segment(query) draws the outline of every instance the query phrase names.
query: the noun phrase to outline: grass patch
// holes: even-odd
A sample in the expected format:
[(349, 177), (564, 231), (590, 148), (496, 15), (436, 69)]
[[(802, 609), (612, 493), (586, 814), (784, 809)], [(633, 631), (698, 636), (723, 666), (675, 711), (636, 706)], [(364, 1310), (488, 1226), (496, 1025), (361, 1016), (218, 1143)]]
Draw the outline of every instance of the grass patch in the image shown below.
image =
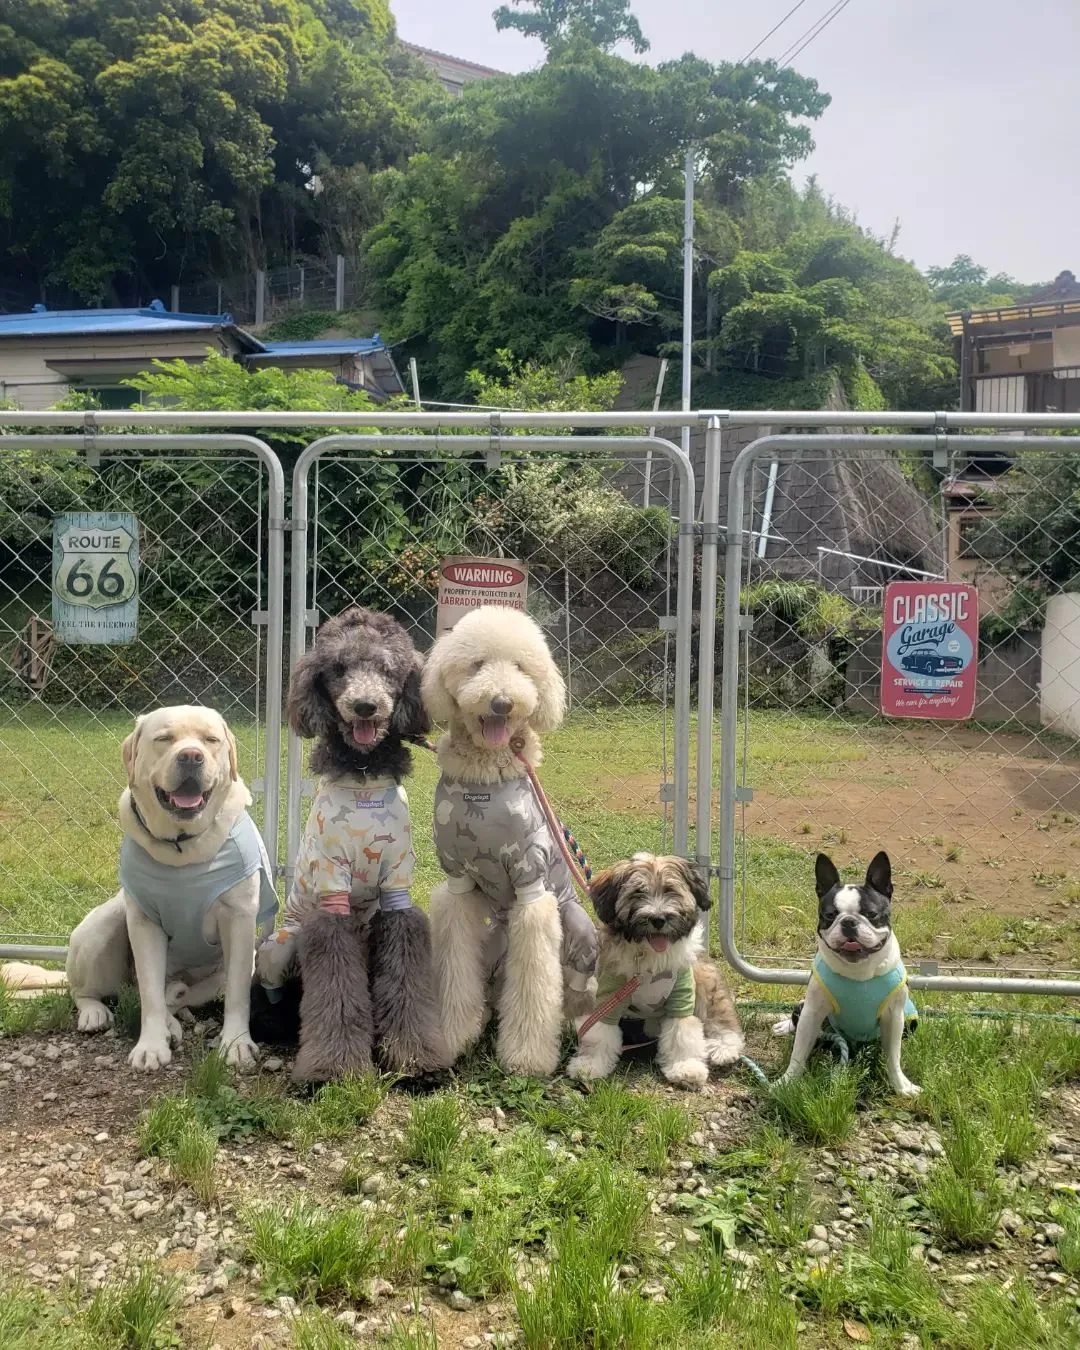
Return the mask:
[(791, 1082), (772, 1084), (764, 1099), (770, 1115), (789, 1129), (799, 1138), (813, 1145), (836, 1145), (848, 1138), (855, 1124), (857, 1103), (865, 1072), (857, 1064), (839, 1065), (816, 1063), (810, 1065), (804, 1075)]
[(358, 1209), (331, 1209), (306, 1201), (299, 1201), (290, 1206), (274, 1205), (252, 1211), (246, 1216), (248, 1255), (259, 1265), (261, 1290), (269, 1297), (286, 1295), (308, 1300), (337, 1295), (355, 1299), (363, 1297), (366, 1283), (375, 1272), (383, 1236), (365, 1211)]
[(461, 1102), (451, 1094), (443, 1094), (414, 1102), (399, 1152), (401, 1160), (439, 1173), (448, 1169), (460, 1152), (468, 1121), (468, 1117)]
[(305, 1310), (292, 1324), (292, 1333), (295, 1350), (355, 1350), (356, 1339), (347, 1328), (337, 1322), (326, 1312), (318, 1308)]
[(179, 1282), (145, 1266), (95, 1292), (88, 1302), (80, 1305), (72, 1288), (52, 1302), (38, 1291), (14, 1289), (0, 1290), (0, 1345), (5, 1350), (168, 1350), (181, 1344), (174, 1320), (180, 1304)]
[(954, 1102), (954, 1118), (942, 1138), (945, 1159), (932, 1167), (920, 1191), (922, 1203), (932, 1217), (936, 1232), (945, 1243), (960, 1248), (983, 1245), (994, 1236), (1004, 1204), (1003, 1191), (995, 1170), (996, 1142), (990, 1129), (979, 1116), (967, 1114)]
[(167, 1162), (173, 1179), (189, 1186), (202, 1204), (210, 1203), (216, 1192), (215, 1165), (219, 1136), (200, 1116), (197, 1100), (187, 1096), (169, 1096), (152, 1103), (141, 1116), (137, 1126), (137, 1145), (141, 1156), (158, 1156)]

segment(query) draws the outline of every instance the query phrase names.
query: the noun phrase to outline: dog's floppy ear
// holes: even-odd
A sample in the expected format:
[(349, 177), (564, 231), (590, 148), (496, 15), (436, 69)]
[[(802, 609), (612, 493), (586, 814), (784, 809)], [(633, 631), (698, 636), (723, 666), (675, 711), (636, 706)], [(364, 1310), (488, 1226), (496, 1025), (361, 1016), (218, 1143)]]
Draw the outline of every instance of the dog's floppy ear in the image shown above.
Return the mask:
[(289, 725), (298, 736), (307, 739), (316, 738), (329, 733), (333, 726), (334, 714), (321, 681), (321, 656), (316, 646), (296, 661), (291, 674), (288, 694), (287, 707)]
[(129, 787), (134, 787), (134, 769), (141, 733), (141, 729), (145, 719), (145, 715), (141, 715), (136, 718), (134, 730), (123, 741), (121, 749), (122, 761), (127, 774)]
[(624, 879), (624, 864), (617, 864), (602, 872), (592, 879), (589, 889), (595, 912), (600, 922), (609, 925), (614, 924), (616, 917), (616, 904)]
[(232, 782), (236, 782), (239, 778), (238, 763), (238, 750), (236, 738), (223, 717), (222, 724), (229, 754), (230, 777)]
[(708, 880), (694, 864), (681, 857), (678, 861), (687, 886), (694, 899), (699, 910), (706, 911), (710, 909), (712, 903)]
[(823, 853), (819, 853), (816, 860), (815, 869), (816, 892), (819, 899), (823, 898), (832, 888), (840, 884), (840, 876), (831, 859)]
[(867, 870), (865, 884), (886, 897), (891, 899), (893, 891), (891, 876), (891, 865), (887, 854), (882, 850), (877, 853), (871, 861)]
[(424, 663), (420, 684), (420, 692), (423, 705), (431, 721), (445, 725), (451, 720), (456, 704), (442, 677), (440, 656), (440, 644), (437, 642)]
[(395, 703), (390, 720), (390, 729), (400, 737), (405, 738), (425, 737), (431, 730), (431, 720), (421, 698), (421, 665), (419, 658), (409, 673)]
[(562, 722), (565, 714), (566, 700), (566, 689), (563, 676), (545, 645), (542, 677), (537, 683), (537, 706), (530, 720), (531, 727), (538, 732), (549, 732), (557, 729)]

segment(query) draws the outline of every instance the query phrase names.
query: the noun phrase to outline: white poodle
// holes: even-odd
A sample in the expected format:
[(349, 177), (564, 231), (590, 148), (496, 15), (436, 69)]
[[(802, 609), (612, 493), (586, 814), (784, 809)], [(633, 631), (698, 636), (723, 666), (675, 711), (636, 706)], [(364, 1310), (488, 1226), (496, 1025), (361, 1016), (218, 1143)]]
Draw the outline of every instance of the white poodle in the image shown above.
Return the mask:
[(437, 641), (425, 663), (421, 695), (432, 719), (449, 727), (437, 749), (442, 776), (435, 795), (434, 833), (437, 852), (447, 878), (431, 895), (430, 916), (445, 1038), (454, 1058), (479, 1037), (493, 1005), (499, 1013), (498, 1059), (509, 1073), (549, 1075), (558, 1068), (565, 982), (569, 990), (585, 995), (594, 991), (598, 933), (576, 898), (570, 872), (533, 792), (523, 760), (536, 767), (542, 758), (538, 733), (554, 729), (563, 720), (566, 688), (538, 626), (522, 612), (488, 606), (465, 616)]

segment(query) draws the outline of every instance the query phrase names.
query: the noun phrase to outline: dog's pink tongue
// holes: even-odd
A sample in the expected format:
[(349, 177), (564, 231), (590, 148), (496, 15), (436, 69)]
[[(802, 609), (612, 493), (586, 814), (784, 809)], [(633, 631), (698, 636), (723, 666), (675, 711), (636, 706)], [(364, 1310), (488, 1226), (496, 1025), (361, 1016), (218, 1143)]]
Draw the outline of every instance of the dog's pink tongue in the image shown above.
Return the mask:
[(202, 793), (174, 793), (170, 794), (170, 800), (175, 807), (186, 810), (199, 808), (203, 803), (204, 798)]
[(653, 935), (648, 938), (649, 945), (658, 953), (663, 953), (668, 949), (670, 942), (668, 938), (660, 935)]
[(508, 741), (509, 735), (506, 719), (502, 717), (490, 717), (483, 719), (482, 726), (483, 735), (486, 742), (495, 746), (502, 746)]
[(369, 746), (373, 744), (376, 738), (376, 722), (372, 719), (358, 719), (353, 722), (352, 731), (353, 739), (359, 746)]

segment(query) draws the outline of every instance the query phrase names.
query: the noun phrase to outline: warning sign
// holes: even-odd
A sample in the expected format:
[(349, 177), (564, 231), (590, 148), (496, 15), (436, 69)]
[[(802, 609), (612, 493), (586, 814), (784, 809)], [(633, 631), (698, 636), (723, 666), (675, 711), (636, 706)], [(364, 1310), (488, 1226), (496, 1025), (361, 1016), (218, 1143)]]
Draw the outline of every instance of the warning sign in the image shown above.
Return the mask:
[(528, 584), (528, 571), (525, 565), (514, 560), (470, 557), (449, 557), (440, 566), (436, 631), (437, 636), (453, 627), (462, 616), (478, 608), (493, 605), (524, 611), (526, 607)]
[(978, 644), (978, 595), (975, 586), (937, 582), (895, 582), (885, 587), (881, 692), (882, 713), (890, 717), (963, 720), (973, 716), (976, 688)]

